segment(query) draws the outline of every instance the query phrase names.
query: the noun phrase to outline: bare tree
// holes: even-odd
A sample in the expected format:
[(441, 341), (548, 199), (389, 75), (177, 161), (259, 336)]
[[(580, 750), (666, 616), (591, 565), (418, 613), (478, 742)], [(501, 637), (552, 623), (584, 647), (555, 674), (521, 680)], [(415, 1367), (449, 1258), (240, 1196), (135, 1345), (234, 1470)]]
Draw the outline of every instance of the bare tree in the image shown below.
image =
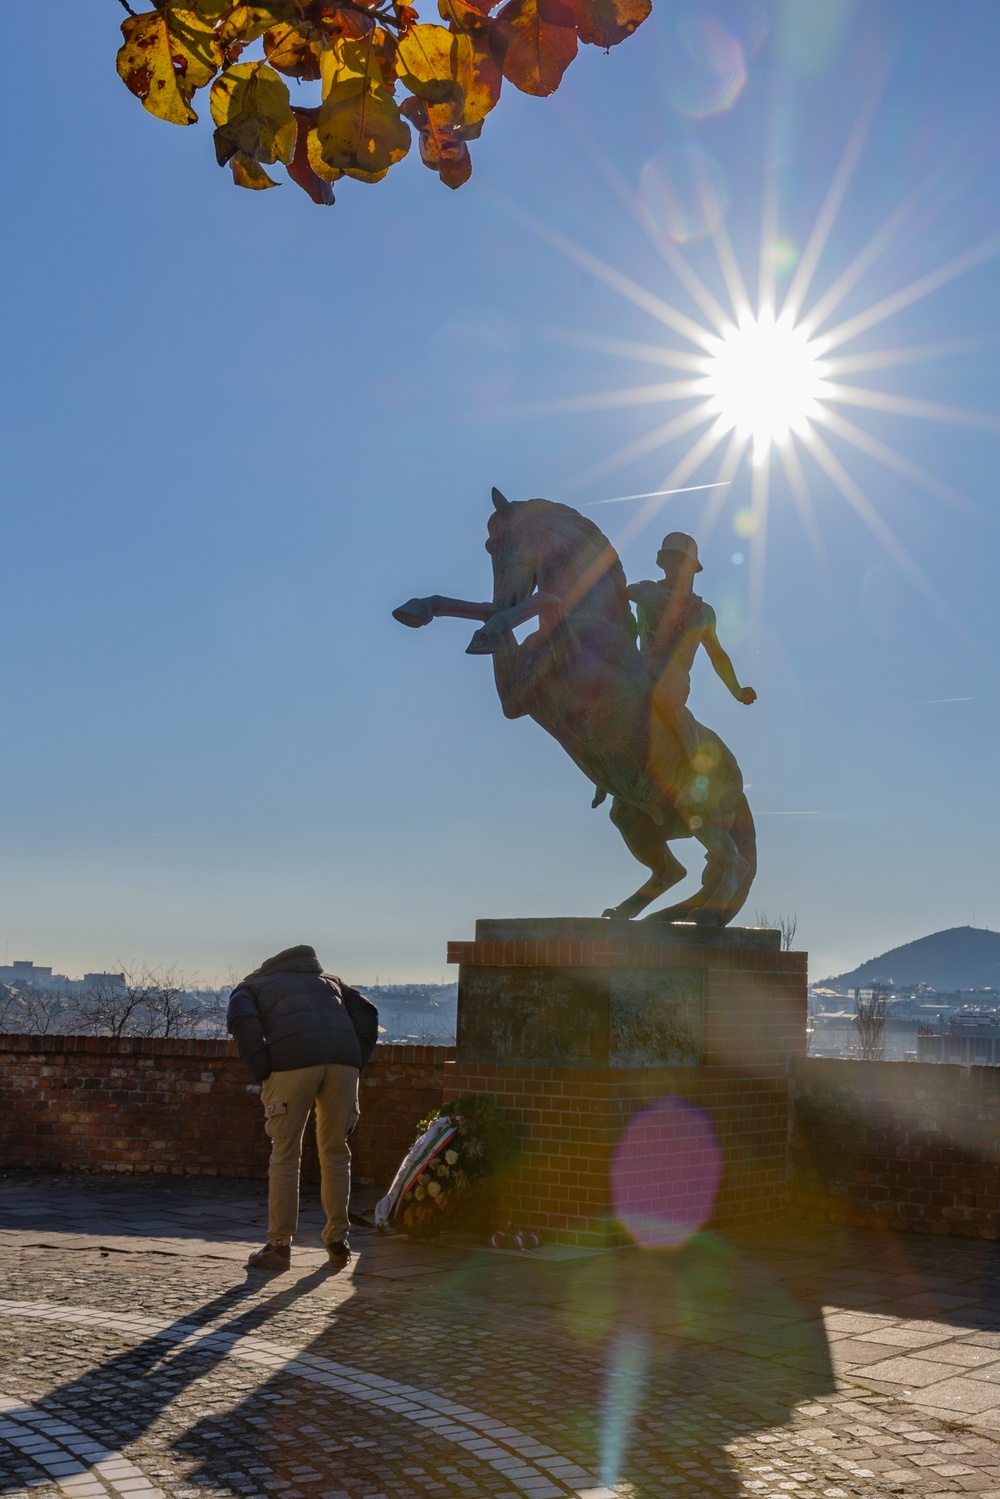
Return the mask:
[(876, 982), (869, 987), (855, 989), (855, 1023), (861, 1060), (884, 1061), (884, 1041), (889, 1005), (889, 991), (886, 983)]
[(68, 1008), (66, 999), (59, 994), (28, 983), (15, 986), (0, 984), (0, 1032), (39, 1035), (55, 1032), (63, 1029)]
[(797, 914), (772, 918), (765, 912), (758, 910), (755, 913), (755, 924), (759, 927), (780, 931), (781, 935), (781, 948), (785, 951), (791, 950), (797, 930)]
[(148, 1028), (148, 1019), (142, 1012), (145, 995), (144, 986), (135, 982), (131, 974), (123, 974), (120, 981), (110, 976), (94, 982), (90, 987), (75, 996), (73, 1008), (73, 1024), (78, 1033), (115, 1036), (156, 1034)]
[(182, 1039), (200, 1036), (217, 1037), (225, 1033), (224, 993), (228, 998), (228, 990), (193, 991), (184, 975), (176, 969), (155, 970), (148, 967), (125, 969), (120, 980), (112, 978), (99, 982), (76, 997), (73, 1007), (73, 1023), (83, 1033), (119, 1036), (140, 1036)]
[(201, 989), (189, 992), (190, 1009), (189, 1014), (194, 1027), (191, 1034), (210, 1039), (224, 1039), (228, 1034), (226, 1021), (230, 994), (238, 981), (234, 980), (228, 984), (210, 989)]
[(86, 988), (69, 994), (32, 984), (0, 984), (0, 1033), (67, 1034), (219, 1039), (226, 1036), (226, 1013), (231, 984), (213, 989), (192, 989), (178, 969), (155, 970), (145, 966), (95, 980)]

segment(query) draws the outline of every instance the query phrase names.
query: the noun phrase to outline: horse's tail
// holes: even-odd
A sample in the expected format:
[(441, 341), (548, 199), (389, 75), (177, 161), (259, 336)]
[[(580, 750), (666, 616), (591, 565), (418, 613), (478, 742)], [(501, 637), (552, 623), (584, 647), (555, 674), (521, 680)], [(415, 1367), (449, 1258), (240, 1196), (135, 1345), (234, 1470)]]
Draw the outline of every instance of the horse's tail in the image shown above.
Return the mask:
[(724, 913), (720, 913), (720, 922), (727, 925), (744, 905), (757, 871), (756, 834), (754, 820), (745, 794), (741, 791), (736, 812), (729, 831), (746, 866), (746, 870)]

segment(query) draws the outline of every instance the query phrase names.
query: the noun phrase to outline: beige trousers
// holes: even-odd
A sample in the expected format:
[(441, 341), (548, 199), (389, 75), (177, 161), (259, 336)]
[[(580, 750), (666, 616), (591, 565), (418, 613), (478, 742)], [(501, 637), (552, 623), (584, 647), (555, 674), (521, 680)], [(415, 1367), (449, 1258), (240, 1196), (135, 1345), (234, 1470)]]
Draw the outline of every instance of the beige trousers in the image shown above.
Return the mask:
[(322, 1238), (327, 1245), (347, 1238), (351, 1155), (347, 1138), (359, 1119), (358, 1068), (332, 1063), (271, 1073), (263, 1083), (261, 1093), (267, 1134), (270, 1138), (268, 1242), (290, 1241), (298, 1228), (299, 1184), (303, 1135), (308, 1118), (315, 1106), (317, 1143), (321, 1175), (321, 1200), (327, 1219)]

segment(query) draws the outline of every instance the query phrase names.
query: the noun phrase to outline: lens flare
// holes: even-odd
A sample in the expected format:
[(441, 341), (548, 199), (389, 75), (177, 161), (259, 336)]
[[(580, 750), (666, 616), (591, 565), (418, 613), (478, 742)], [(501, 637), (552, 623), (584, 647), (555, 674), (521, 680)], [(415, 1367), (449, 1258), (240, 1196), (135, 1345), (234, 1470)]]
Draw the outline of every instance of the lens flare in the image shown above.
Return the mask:
[(728, 203), (728, 190), (723, 169), (709, 153), (695, 143), (665, 148), (644, 165), (640, 182), (640, 200), (652, 223), (677, 243), (687, 243), (713, 232), (722, 220)]
[(761, 464), (773, 446), (786, 443), (791, 432), (805, 436), (811, 419), (819, 413), (821, 401), (833, 395), (818, 345), (810, 340), (807, 329), (786, 319), (775, 319), (773, 312), (765, 307), (755, 318), (749, 311), (715, 340), (703, 364), (704, 377), (700, 387), (725, 432), (734, 431), (741, 438), (753, 440), (753, 462)]
[(612, 1181), (615, 1212), (635, 1241), (645, 1248), (677, 1248), (688, 1240), (710, 1219), (723, 1164), (722, 1155), (709, 1114), (682, 1099), (670, 1096), (659, 1100), (633, 1115), (624, 1131), (613, 1159)]
[(667, 100), (679, 112), (698, 119), (719, 114), (729, 110), (744, 88), (747, 76), (743, 50), (738, 40), (712, 17), (689, 15), (682, 18), (674, 30), (674, 44), (667, 56), (663, 82)]

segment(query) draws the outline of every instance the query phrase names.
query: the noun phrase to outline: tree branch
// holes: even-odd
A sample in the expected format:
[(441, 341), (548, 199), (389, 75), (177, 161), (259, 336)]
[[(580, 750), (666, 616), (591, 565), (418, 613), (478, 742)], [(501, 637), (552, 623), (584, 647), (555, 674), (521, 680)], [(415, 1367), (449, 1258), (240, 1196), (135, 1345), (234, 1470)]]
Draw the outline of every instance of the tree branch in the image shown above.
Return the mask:
[(119, 0), (119, 2), (128, 13), (130, 16), (134, 17), (138, 14), (132, 8), (128, 2), (128, 0)]

